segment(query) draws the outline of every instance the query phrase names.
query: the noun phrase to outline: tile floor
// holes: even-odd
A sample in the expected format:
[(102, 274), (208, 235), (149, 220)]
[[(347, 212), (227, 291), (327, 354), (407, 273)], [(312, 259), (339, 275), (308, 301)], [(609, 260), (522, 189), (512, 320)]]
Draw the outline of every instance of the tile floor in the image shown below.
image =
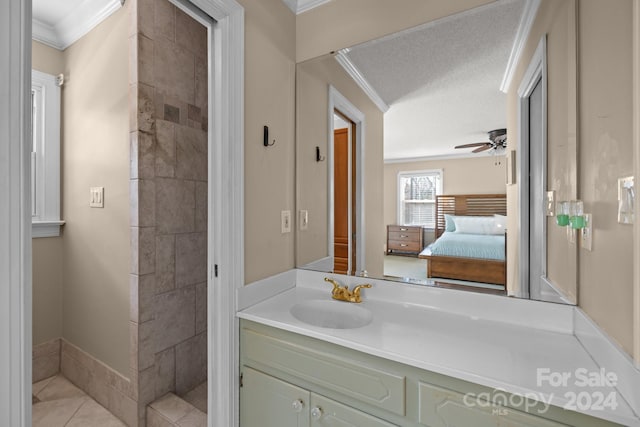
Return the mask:
[(169, 393), (147, 406), (147, 427), (207, 427), (207, 414), (193, 406), (193, 405), (172, 393)]
[(56, 375), (33, 384), (32, 398), (33, 404), (33, 427), (126, 427), (126, 425), (91, 398), (84, 392), (60, 375)]

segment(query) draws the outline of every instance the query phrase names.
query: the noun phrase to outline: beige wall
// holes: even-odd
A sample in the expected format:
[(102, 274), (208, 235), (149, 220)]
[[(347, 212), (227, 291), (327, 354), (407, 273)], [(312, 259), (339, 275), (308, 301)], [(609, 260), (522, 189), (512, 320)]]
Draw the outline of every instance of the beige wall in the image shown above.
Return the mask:
[[(125, 375), (129, 376), (129, 253), (130, 249), (129, 228), (129, 192), (128, 29), (128, 7), (123, 7), (64, 52), (66, 82), (63, 88), (62, 199), (62, 216), (65, 221), (63, 240), (64, 259), (63, 316), (64, 338)], [(105, 190), (104, 209), (88, 208), (90, 186), (103, 186)]]
[[(505, 180), (506, 176), (505, 166), (506, 162), (503, 156), (496, 158), (492, 156), (481, 155), (471, 158), (437, 160), (400, 163), (384, 163), (384, 225), (397, 224), (397, 205), (398, 173), (403, 172), (439, 169), (443, 170), (443, 194), (504, 194), (506, 190)], [(499, 160), (501, 164), (495, 164)]]
[[(518, 111), (518, 89), (541, 38), (546, 34), (547, 41), (548, 105), (547, 119), (548, 124), (547, 188), (555, 191), (558, 200), (570, 200), (576, 197), (577, 162), (576, 157), (576, 111), (575, 90), (576, 84), (575, 61), (571, 55), (571, 47), (575, 48), (575, 15), (575, 5), (573, 1), (543, 0), (522, 56), (518, 65), (508, 93), (508, 114), (509, 150), (514, 150), (519, 146)], [(577, 301), (577, 246), (568, 241), (565, 228), (556, 226), (553, 218), (548, 218), (547, 225), (548, 248), (547, 253), (547, 276), (552, 283), (564, 292), (567, 297), (573, 301)], [(508, 233), (507, 274), (507, 286), (511, 291), (519, 287), (519, 237), (517, 233)], [(518, 186), (510, 184), (507, 188), (508, 204), (508, 229), (517, 231), (519, 209)]]
[(387, 0), (350, 0), (348, 1), (332, 1), (299, 15), (297, 19), (296, 36), (296, 60), (300, 62), (347, 47), (406, 29), (468, 9), (492, 2), (494, 0), (458, 0), (436, 1), (414, 0), (391, 1)]
[(297, 129), (298, 151), (297, 155), (298, 209), (305, 209), (309, 211), (309, 228), (305, 231), (299, 231), (297, 245), (298, 257), (296, 261), (298, 265), (303, 265), (327, 256), (327, 162), (315, 162), (315, 147), (319, 146), (322, 153), (327, 154), (328, 128), (328, 86), (332, 85), (365, 115), (364, 155), (365, 159), (364, 173), (365, 189), (364, 201), (365, 217), (365, 268), (372, 277), (382, 277), (384, 243), (383, 214), (383, 195), (380, 189), (383, 187), (383, 174), (381, 170), (383, 159), (383, 115), (348, 75), (332, 56), (325, 56), (314, 60), (299, 64), (297, 68)]
[[(578, 197), (585, 202), (585, 211), (594, 213), (593, 250), (588, 251), (568, 242), (565, 229), (556, 226), (550, 217), (548, 224), (548, 275), (551, 281), (577, 300), (578, 304), (630, 354), (633, 347), (633, 291), (632, 287), (633, 271), (632, 228), (617, 223), (617, 178), (633, 174), (631, 74), (632, 69), (631, 38), (631, 0), (605, 3), (594, 0), (580, 0), (578, 4), (578, 84), (577, 88), (579, 127), (576, 132), (573, 104), (575, 97), (572, 65), (565, 60), (571, 53), (573, 40), (563, 25), (570, 19), (569, 8), (571, 2), (544, 0), (509, 93), (509, 134), (517, 135), (517, 87), (542, 34), (548, 33), (549, 110), (548, 115), (548, 188), (556, 190), (559, 201)], [(509, 287), (518, 282), (517, 249), (517, 236), (510, 233), (508, 247)], [(517, 208), (517, 186), (508, 186), (510, 224), (512, 228)], [(602, 66), (615, 63), (615, 67)]]
[[(33, 316), (32, 332), (33, 338), (33, 346), (62, 336), (62, 262), (63, 258), (62, 249), (62, 237), (33, 239), (33, 257), (32, 262), (33, 280), (32, 284), (33, 300), (32, 312)], [(39, 71), (53, 75), (64, 73), (64, 62), (62, 52), (35, 41), (32, 41), (32, 68)]]
[[(239, 0), (245, 10), (245, 215), (245, 284), (294, 268), (295, 212), (295, 140), (294, 136), (295, 100), (295, 16), (281, 0)], [(281, 210), (291, 210), (294, 227), (291, 233), (281, 234)], [(269, 125), (270, 140), (276, 143), (268, 148), (263, 146), (263, 125)]]
[[(630, 354), (633, 347), (633, 261), (638, 262), (638, 254), (633, 255), (633, 239), (632, 226), (617, 224), (617, 178), (633, 175), (632, 109), (632, 0), (622, 0), (604, 3), (597, 0), (581, 0), (579, 4), (580, 64), (580, 96), (579, 197), (585, 202), (585, 210), (594, 214), (594, 230), (593, 251), (579, 250), (579, 305)], [(603, 64), (617, 64), (614, 68)]]

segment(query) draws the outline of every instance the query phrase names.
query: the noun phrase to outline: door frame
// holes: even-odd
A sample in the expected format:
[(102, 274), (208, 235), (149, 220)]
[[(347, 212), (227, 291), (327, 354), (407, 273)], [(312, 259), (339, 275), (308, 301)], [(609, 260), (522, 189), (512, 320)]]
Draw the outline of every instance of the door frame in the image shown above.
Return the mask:
[[(529, 155), (530, 148), (529, 133), (529, 98), (539, 81), (542, 86), (542, 102), (543, 106), (542, 121), (543, 130), (542, 135), (543, 142), (542, 153), (543, 158), (547, 158), (547, 58), (546, 33), (540, 41), (518, 88), (518, 128), (519, 136), (516, 157), (519, 207), (518, 222), (519, 250), (519, 285), (515, 297), (530, 298), (529, 278), (530, 262), (529, 250), (530, 246), (529, 229), (530, 225), (529, 216), (530, 212), (529, 195), (530, 178)], [(547, 223), (543, 220), (542, 246), (542, 275), (541, 280), (548, 283), (546, 254), (547, 246)], [(542, 187), (547, 189), (547, 161), (542, 164)]]
[[(244, 284), (244, 161), (244, 9), (234, 0), (188, 0), (217, 21), (213, 32), (214, 42), (209, 57), (209, 66), (212, 72), (210, 89), (213, 101), (213, 118), (209, 140), (209, 179), (216, 184), (209, 187), (209, 209), (208, 248), (217, 259), (208, 259), (208, 363), (209, 375), (215, 380), (209, 382), (209, 426), (219, 425), (234, 426), (239, 425), (239, 364), (238, 323), (236, 317), (236, 293)], [(0, 400), (0, 425), (31, 427), (32, 335), (32, 271), (30, 196), (30, 129), (29, 98), (31, 79), (31, 1), (10, 0), (0, 3), (0, 39), (10, 43), (0, 43), (0, 56), (10, 59), (0, 63), (0, 70), (7, 79), (0, 79), (0, 97), (8, 102), (0, 103), (0, 180), (0, 199), (7, 202), (0, 207), (0, 221), (3, 225), (0, 246), (0, 341), (0, 394), (10, 398)], [(219, 273), (216, 278), (213, 270), (216, 264)]]
[[(336, 109), (352, 122), (355, 129), (355, 146), (356, 184), (352, 186), (356, 189), (355, 204), (356, 230), (356, 265), (352, 272), (355, 275), (365, 270), (365, 242), (366, 238), (365, 233), (364, 191), (365, 183), (364, 171), (365, 149), (365, 128), (366, 124), (365, 115), (333, 86), (328, 85), (328, 147), (327, 151), (328, 167), (328, 190), (327, 194), (328, 234), (328, 254), (333, 266), (334, 252), (334, 152), (334, 129), (333, 114)], [(351, 245), (351, 236), (349, 240)]]

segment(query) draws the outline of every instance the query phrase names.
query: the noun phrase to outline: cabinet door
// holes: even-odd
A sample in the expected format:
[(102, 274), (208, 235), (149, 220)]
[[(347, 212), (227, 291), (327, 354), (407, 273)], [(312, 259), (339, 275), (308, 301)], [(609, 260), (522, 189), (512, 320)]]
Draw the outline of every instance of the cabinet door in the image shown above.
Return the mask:
[(242, 427), (307, 427), (309, 423), (309, 404), (310, 392), (249, 368), (245, 367), (243, 371), (243, 385), (241, 389), (240, 414)]
[(311, 427), (393, 427), (394, 425), (365, 413), (326, 398), (312, 393), (311, 398), (310, 412), (311, 420)]

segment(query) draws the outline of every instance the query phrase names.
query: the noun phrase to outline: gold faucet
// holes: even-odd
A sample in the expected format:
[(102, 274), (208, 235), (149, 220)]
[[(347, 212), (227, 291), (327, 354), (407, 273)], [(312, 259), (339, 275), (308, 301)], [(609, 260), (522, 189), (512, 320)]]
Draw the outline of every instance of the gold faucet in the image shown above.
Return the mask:
[(333, 286), (332, 294), (332, 298), (336, 300), (349, 302), (354, 303), (359, 303), (362, 301), (360, 292), (362, 288), (370, 288), (373, 286), (370, 284), (357, 285), (351, 292), (347, 286), (342, 286), (335, 280), (327, 277), (323, 280), (332, 284)]

